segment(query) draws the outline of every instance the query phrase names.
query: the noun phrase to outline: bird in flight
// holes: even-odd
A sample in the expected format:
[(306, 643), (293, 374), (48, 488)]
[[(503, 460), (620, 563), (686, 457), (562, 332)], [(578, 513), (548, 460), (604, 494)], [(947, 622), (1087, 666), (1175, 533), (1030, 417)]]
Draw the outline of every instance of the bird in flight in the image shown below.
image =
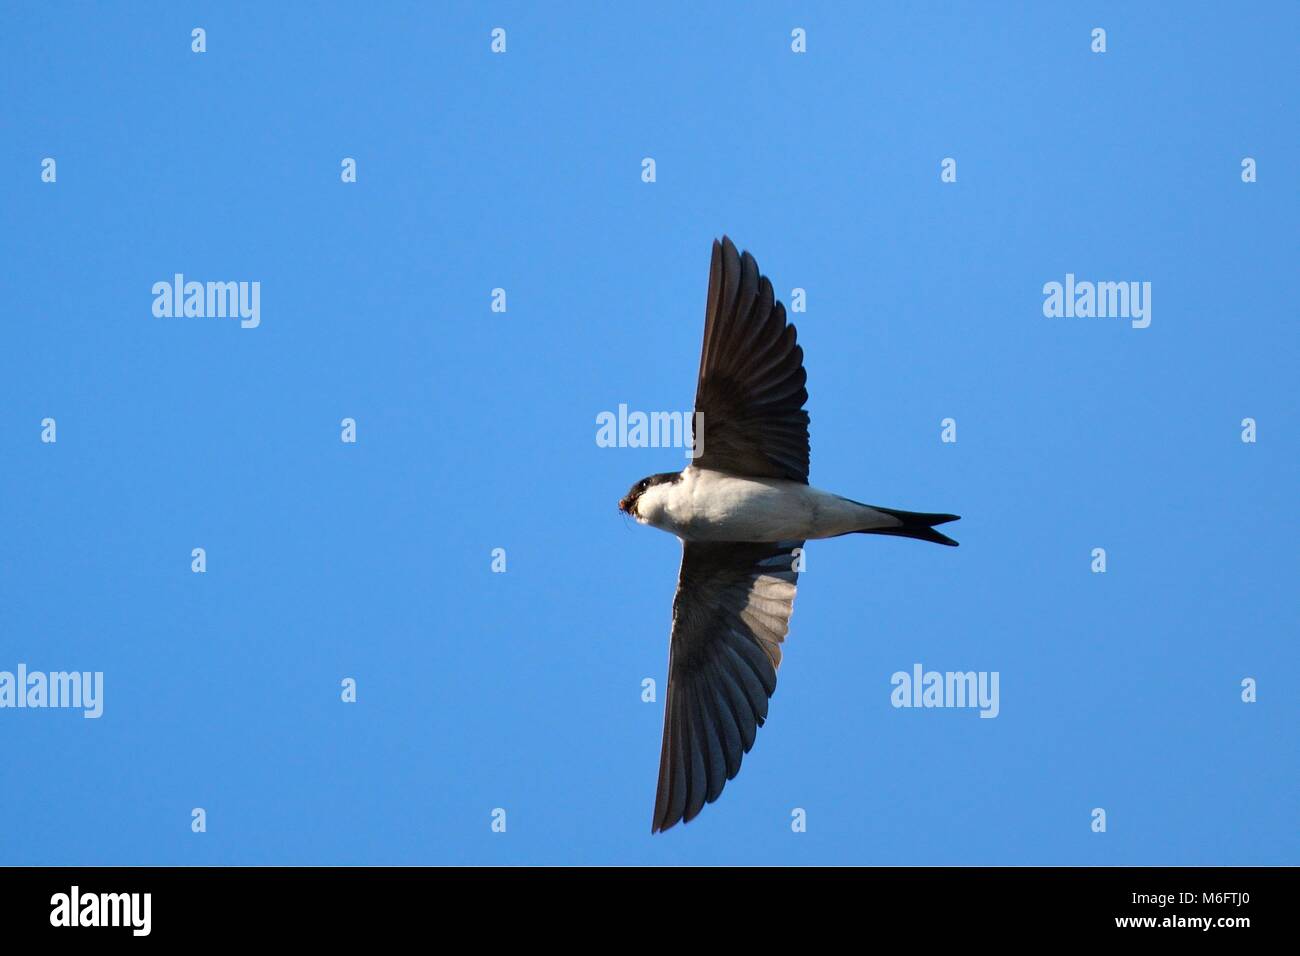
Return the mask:
[(794, 599), (804, 541), (860, 533), (902, 536), (954, 546), (958, 543), (933, 528), (957, 515), (909, 512), (868, 505), (817, 489), (809, 484), (809, 441), (803, 352), (770, 283), (748, 251), (741, 255), (726, 236), (713, 244), (693, 425), (693, 460), (682, 472), (655, 474), (638, 481), (619, 502), (619, 509), (641, 523), (673, 533), (683, 542), (683, 554), (673, 611), (663, 735), (652, 834), (693, 819), (735, 776), (766, 718)]

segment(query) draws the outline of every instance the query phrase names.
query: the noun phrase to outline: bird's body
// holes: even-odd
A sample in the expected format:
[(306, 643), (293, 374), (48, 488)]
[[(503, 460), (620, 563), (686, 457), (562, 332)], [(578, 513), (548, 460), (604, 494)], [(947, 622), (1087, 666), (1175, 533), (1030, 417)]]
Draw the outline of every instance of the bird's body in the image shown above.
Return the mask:
[(901, 520), (876, 509), (805, 484), (777, 478), (749, 478), (689, 465), (675, 480), (650, 486), (637, 500), (635, 519), (674, 534), (684, 541), (717, 542), (766, 542), (828, 538), (859, 531), (901, 526)]
[(726, 237), (714, 243), (693, 423), (694, 460), (683, 472), (651, 475), (634, 485), (618, 506), (641, 523), (673, 533), (683, 542), (683, 556), (674, 605), (660, 767), (652, 831), (693, 819), (736, 773), (766, 718), (792, 610), (805, 540), (854, 533), (893, 535), (956, 545), (933, 526), (957, 519), (955, 515), (908, 512), (867, 505), (813, 487), (808, 483), (809, 445), (803, 353), (770, 284), (748, 252), (741, 255)]

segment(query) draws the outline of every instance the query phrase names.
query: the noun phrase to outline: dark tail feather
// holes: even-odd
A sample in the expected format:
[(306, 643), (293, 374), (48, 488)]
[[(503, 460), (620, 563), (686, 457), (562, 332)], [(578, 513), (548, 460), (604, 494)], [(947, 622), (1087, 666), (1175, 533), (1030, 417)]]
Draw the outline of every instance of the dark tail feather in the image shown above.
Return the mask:
[(931, 513), (918, 513), (891, 509), (870, 505), (875, 510), (897, 519), (903, 523), (897, 527), (863, 529), (857, 533), (865, 533), (900, 536), (933, 542), (950, 546), (958, 546), (958, 542), (935, 530), (933, 526), (960, 519), (958, 515)]

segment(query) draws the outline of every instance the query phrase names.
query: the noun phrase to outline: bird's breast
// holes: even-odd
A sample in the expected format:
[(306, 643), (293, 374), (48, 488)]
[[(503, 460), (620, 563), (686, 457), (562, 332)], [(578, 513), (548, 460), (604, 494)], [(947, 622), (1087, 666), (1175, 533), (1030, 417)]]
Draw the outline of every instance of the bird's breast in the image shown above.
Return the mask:
[(768, 542), (808, 537), (816, 522), (817, 504), (807, 485), (775, 479), (746, 478), (693, 468), (687, 468), (679, 481), (649, 489), (640, 507), (642, 517), (646, 522), (687, 540)]

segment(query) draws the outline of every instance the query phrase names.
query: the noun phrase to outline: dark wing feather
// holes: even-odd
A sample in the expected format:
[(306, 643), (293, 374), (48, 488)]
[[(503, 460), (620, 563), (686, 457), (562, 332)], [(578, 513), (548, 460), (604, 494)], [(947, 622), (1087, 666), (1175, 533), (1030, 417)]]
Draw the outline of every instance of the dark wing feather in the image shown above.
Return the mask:
[(781, 658), (781, 644), (788, 631), (797, 578), (793, 550), (804, 542), (782, 542), (773, 544), (685, 542), (674, 610), (661, 758), (652, 833), (695, 818), (705, 804), (717, 800), (726, 781), (735, 777), (765, 718)]
[[(802, 348), (797, 344), (795, 326), (787, 324), (784, 306), (774, 299), (772, 286), (748, 251), (740, 255), (729, 238), (713, 244), (705, 324), (695, 406), (697, 427), (702, 414), (702, 451), (693, 461), (696, 466), (745, 476), (778, 478), (807, 483), (809, 467), (808, 415), (803, 406), (807, 399)], [(701, 448), (701, 436), (696, 435), (696, 449)]]

